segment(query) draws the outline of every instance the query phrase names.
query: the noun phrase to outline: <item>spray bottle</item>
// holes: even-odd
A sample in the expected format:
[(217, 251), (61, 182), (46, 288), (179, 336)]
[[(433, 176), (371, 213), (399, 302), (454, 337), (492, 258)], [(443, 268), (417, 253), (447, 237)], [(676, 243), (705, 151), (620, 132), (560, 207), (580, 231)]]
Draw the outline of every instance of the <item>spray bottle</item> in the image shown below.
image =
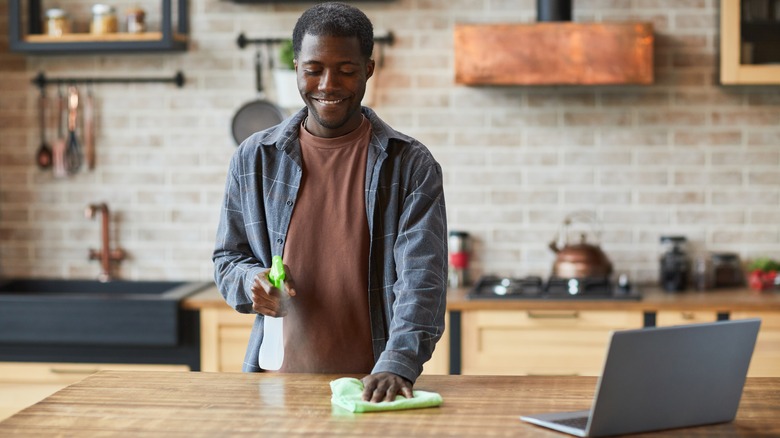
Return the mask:
[[(264, 334), (259, 353), (259, 365), (261, 369), (274, 371), (280, 369), (284, 358), (283, 327), (283, 317), (276, 317), (264, 316)], [(271, 269), (268, 275), (269, 280), (278, 290), (283, 291), (284, 286), (285, 272), (281, 256), (273, 256)]]

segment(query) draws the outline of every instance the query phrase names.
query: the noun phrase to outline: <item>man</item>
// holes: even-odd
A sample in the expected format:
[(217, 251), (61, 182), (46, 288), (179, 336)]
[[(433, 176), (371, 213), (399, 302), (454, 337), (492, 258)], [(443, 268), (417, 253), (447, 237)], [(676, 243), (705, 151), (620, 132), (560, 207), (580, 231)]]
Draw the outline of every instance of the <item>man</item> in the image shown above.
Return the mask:
[[(359, 9), (340, 3), (321, 3), (302, 13), (292, 34), (298, 87), (306, 107), (280, 124), (251, 136), (239, 147), (231, 160), (214, 256), (216, 282), (227, 303), (241, 313), (257, 313), (244, 363), (244, 371), (259, 371), (258, 354), (263, 338), (263, 318), (283, 316), (284, 358), (280, 372), (365, 374), (363, 399), (374, 402), (394, 400), (397, 395), (412, 397), (412, 387), (442, 334), (446, 304), (447, 255), (446, 220), (441, 167), (419, 141), (395, 131), (368, 108), (361, 106), (367, 81), (374, 73), (372, 23)], [(286, 275), (283, 291), (273, 286), (267, 276), (273, 255), (283, 255)]]

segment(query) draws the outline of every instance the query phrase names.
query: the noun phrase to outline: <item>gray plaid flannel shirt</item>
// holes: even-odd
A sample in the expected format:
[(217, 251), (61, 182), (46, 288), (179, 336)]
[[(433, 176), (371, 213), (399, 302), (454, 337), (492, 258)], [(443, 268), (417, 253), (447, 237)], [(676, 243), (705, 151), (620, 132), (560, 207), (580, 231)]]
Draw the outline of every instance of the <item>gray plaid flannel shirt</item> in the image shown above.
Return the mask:
[[(367, 107), (361, 109), (373, 126), (369, 147), (365, 186), (365, 201), (371, 239), (369, 267), (369, 305), (375, 365), (371, 373), (390, 372), (415, 382), (443, 332), (446, 307), (447, 261), (446, 215), (441, 168), (424, 145), (412, 138), (395, 131)], [(216, 284), (228, 304), (240, 313), (252, 313), (251, 287), (255, 275), (270, 267), (272, 255), (282, 253), (301, 178), (301, 156), (298, 130), (307, 113), (306, 107), (277, 126), (254, 134), (237, 149), (230, 163), (213, 258)], [(258, 355), (263, 336), (263, 315), (256, 316), (243, 366), (245, 372), (259, 371)], [(322, 263), (339, 263), (324, 259)]]

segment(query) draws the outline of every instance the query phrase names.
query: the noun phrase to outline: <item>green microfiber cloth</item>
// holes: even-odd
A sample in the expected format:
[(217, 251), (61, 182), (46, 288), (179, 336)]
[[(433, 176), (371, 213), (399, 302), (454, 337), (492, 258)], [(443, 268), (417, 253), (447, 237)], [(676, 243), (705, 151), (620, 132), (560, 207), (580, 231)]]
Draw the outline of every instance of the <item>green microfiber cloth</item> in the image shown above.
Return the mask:
[(358, 379), (345, 377), (334, 380), (329, 383), (332, 391), (332, 396), (331, 400), (332, 404), (356, 413), (387, 411), (435, 407), (440, 405), (443, 400), (439, 393), (413, 390), (413, 398), (406, 398), (402, 396), (397, 396), (395, 401), (389, 402), (379, 402), (375, 403), (361, 400), (364, 387), (363, 383)]

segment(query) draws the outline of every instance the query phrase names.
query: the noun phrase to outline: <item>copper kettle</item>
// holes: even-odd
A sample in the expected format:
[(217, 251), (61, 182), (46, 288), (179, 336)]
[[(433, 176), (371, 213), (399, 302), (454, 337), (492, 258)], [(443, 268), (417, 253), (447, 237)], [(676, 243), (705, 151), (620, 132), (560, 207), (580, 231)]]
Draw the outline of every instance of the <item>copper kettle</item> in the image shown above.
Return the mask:
[[(563, 247), (559, 248), (557, 236), (549, 245), (550, 249), (556, 253), (556, 259), (553, 265), (552, 276), (560, 278), (606, 278), (610, 276), (612, 272), (612, 264), (606, 255), (598, 245), (587, 243), (586, 233), (581, 233), (579, 242), (575, 244), (570, 244), (565, 240)], [(565, 229), (567, 230), (572, 221), (571, 217), (567, 217), (563, 224)]]

